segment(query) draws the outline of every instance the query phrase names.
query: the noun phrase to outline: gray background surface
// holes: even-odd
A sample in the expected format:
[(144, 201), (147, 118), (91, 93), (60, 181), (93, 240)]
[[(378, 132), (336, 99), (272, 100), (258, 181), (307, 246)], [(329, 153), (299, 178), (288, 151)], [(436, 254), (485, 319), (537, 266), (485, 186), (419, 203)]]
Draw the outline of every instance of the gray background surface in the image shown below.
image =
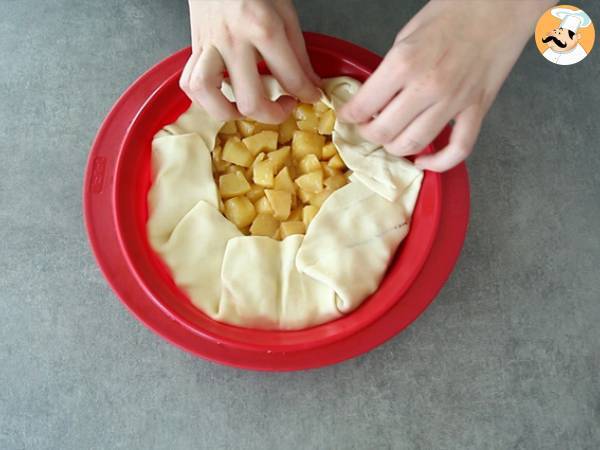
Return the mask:
[[(472, 186), (472, 221), (464, 250), (451, 279), (432, 306), (404, 333), (369, 354), (333, 367), (300, 373), (266, 374), (230, 369), (197, 359), (167, 344), (129, 315), (106, 284), (89, 250), (81, 215), (81, 184), (88, 148), (105, 114), (122, 91), (146, 68), (189, 43), (187, 8), (184, 0), (0, 0), (0, 317), (0, 449), (141, 449), (168, 448), (333, 449), (350, 448), (597, 449), (600, 443), (600, 161), (598, 118), (600, 114), (600, 49), (578, 66), (558, 68), (544, 61), (530, 42), (486, 120), (475, 154), (469, 161)], [(383, 54), (401, 26), (418, 10), (422, 1), (301, 0), (300, 11), (304, 28), (343, 37)], [(587, 1), (584, 8), (600, 22), (600, 4)]]

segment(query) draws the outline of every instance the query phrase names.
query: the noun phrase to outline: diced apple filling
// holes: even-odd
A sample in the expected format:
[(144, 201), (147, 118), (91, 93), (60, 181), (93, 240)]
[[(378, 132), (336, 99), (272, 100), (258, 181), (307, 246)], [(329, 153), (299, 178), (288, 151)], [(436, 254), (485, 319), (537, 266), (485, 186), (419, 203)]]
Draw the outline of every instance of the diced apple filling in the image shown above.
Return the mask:
[(213, 152), (213, 172), (218, 183), (220, 211), (246, 235), (263, 236), (280, 240), (296, 234), (304, 234), (327, 198), (336, 190), (347, 184), (351, 173), (346, 167), (331, 139), (336, 119), (335, 112), (321, 101), (314, 105), (299, 104), (287, 120), (279, 125), (265, 124), (246, 118), (225, 123), (219, 132)]

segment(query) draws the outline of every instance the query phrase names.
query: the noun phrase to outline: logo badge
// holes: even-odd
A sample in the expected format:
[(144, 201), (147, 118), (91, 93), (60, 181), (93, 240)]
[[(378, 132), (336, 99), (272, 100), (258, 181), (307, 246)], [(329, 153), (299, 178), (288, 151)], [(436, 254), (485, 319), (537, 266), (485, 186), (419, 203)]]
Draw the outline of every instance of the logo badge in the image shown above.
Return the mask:
[(547, 10), (538, 21), (535, 33), (535, 42), (540, 53), (549, 61), (558, 65), (571, 65), (579, 62), (586, 58), (593, 48), (595, 37), (595, 29), (591, 19), (586, 12), (577, 7), (569, 5), (560, 5)]

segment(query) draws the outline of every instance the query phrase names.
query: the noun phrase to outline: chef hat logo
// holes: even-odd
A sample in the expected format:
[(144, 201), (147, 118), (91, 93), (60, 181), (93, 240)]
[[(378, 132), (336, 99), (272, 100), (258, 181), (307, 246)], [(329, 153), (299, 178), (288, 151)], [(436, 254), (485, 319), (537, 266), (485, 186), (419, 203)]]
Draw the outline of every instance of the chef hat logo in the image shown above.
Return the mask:
[(551, 14), (555, 17), (561, 20), (560, 28), (566, 29), (571, 31), (575, 33), (581, 28), (586, 28), (592, 23), (591, 19), (584, 11), (579, 9), (575, 11), (571, 9), (558, 7), (551, 10)]
[(586, 58), (593, 48), (595, 37), (595, 31), (593, 22), (589, 15), (578, 7), (567, 5), (559, 5), (546, 11), (540, 18), (536, 27), (535, 36), (535, 43), (539, 51), (546, 60), (558, 65), (571, 65), (579, 62)]

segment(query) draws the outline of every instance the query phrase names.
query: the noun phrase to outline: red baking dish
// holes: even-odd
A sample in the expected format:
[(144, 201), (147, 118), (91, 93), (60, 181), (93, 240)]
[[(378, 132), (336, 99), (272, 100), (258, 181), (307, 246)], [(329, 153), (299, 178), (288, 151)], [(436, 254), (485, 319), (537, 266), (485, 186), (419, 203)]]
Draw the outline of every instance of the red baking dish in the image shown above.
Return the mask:
[[(438, 244), (438, 228), (442, 211), (443, 185), (441, 176), (433, 173), (426, 174), (413, 219), (411, 231), (401, 246), (378, 291), (363, 303), (356, 311), (341, 319), (309, 329), (296, 331), (270, 331), (246, 329), (218, 323), (196, 309), (174, 284), (166, 268), (148, 246), (145, 230), (147, 216), (146, 197), (150, 184), (150, 148), (152, 137), (162, 126), (173, 121), (189, 106), (189, 102), (176, 83), (189, 52), (186, 48), (151, 69), (132, 85), (115, 105), (102, 126), (92, 148), (84, 182), (84, 211), (90, 241), (104, 274), (123, 301), (140, 319), (172, 342), (202, 356), (232, 365), (262, 369), (314, 367), (323, 363), (303, 364), (281, 367), (264, 360), (264, 355), (289, 355), (295, 352), (305, 353), (342, 344), (354, 335), (366, 332), (404, 301), (404, 296), (424, 268), (434, 241)], [(379, 65), (380, 57), (364, 49), (332, 37), (306, 33), (307, 47), (316, 70), (322, 77), (346, 75), (363, 80)], [(412, 321), (434, 297), (427, 294), (419, 304), (404, 310), (404, 314), (397, 322), (402, 325), (396, 332)], [(463, 240), (467, 222), (457, 234), (460, 242), (448, 265), (440, 267), (442, 283), (450, 272)], [(197, 349), (199, 343), (221, 349), (223, 357), (218, 359)], [(236, 362), (235, 352), (256, 354), (260, 364), (248, 364), (246, 355)], [(468, 217), (468, 183), (466, 187), (466, 206), (460, 209)], [(442, 286), (435, 283), (431, 287), (435, 293)], [(168, 324), (168, 332), (163, 330), (164, 324)]]

